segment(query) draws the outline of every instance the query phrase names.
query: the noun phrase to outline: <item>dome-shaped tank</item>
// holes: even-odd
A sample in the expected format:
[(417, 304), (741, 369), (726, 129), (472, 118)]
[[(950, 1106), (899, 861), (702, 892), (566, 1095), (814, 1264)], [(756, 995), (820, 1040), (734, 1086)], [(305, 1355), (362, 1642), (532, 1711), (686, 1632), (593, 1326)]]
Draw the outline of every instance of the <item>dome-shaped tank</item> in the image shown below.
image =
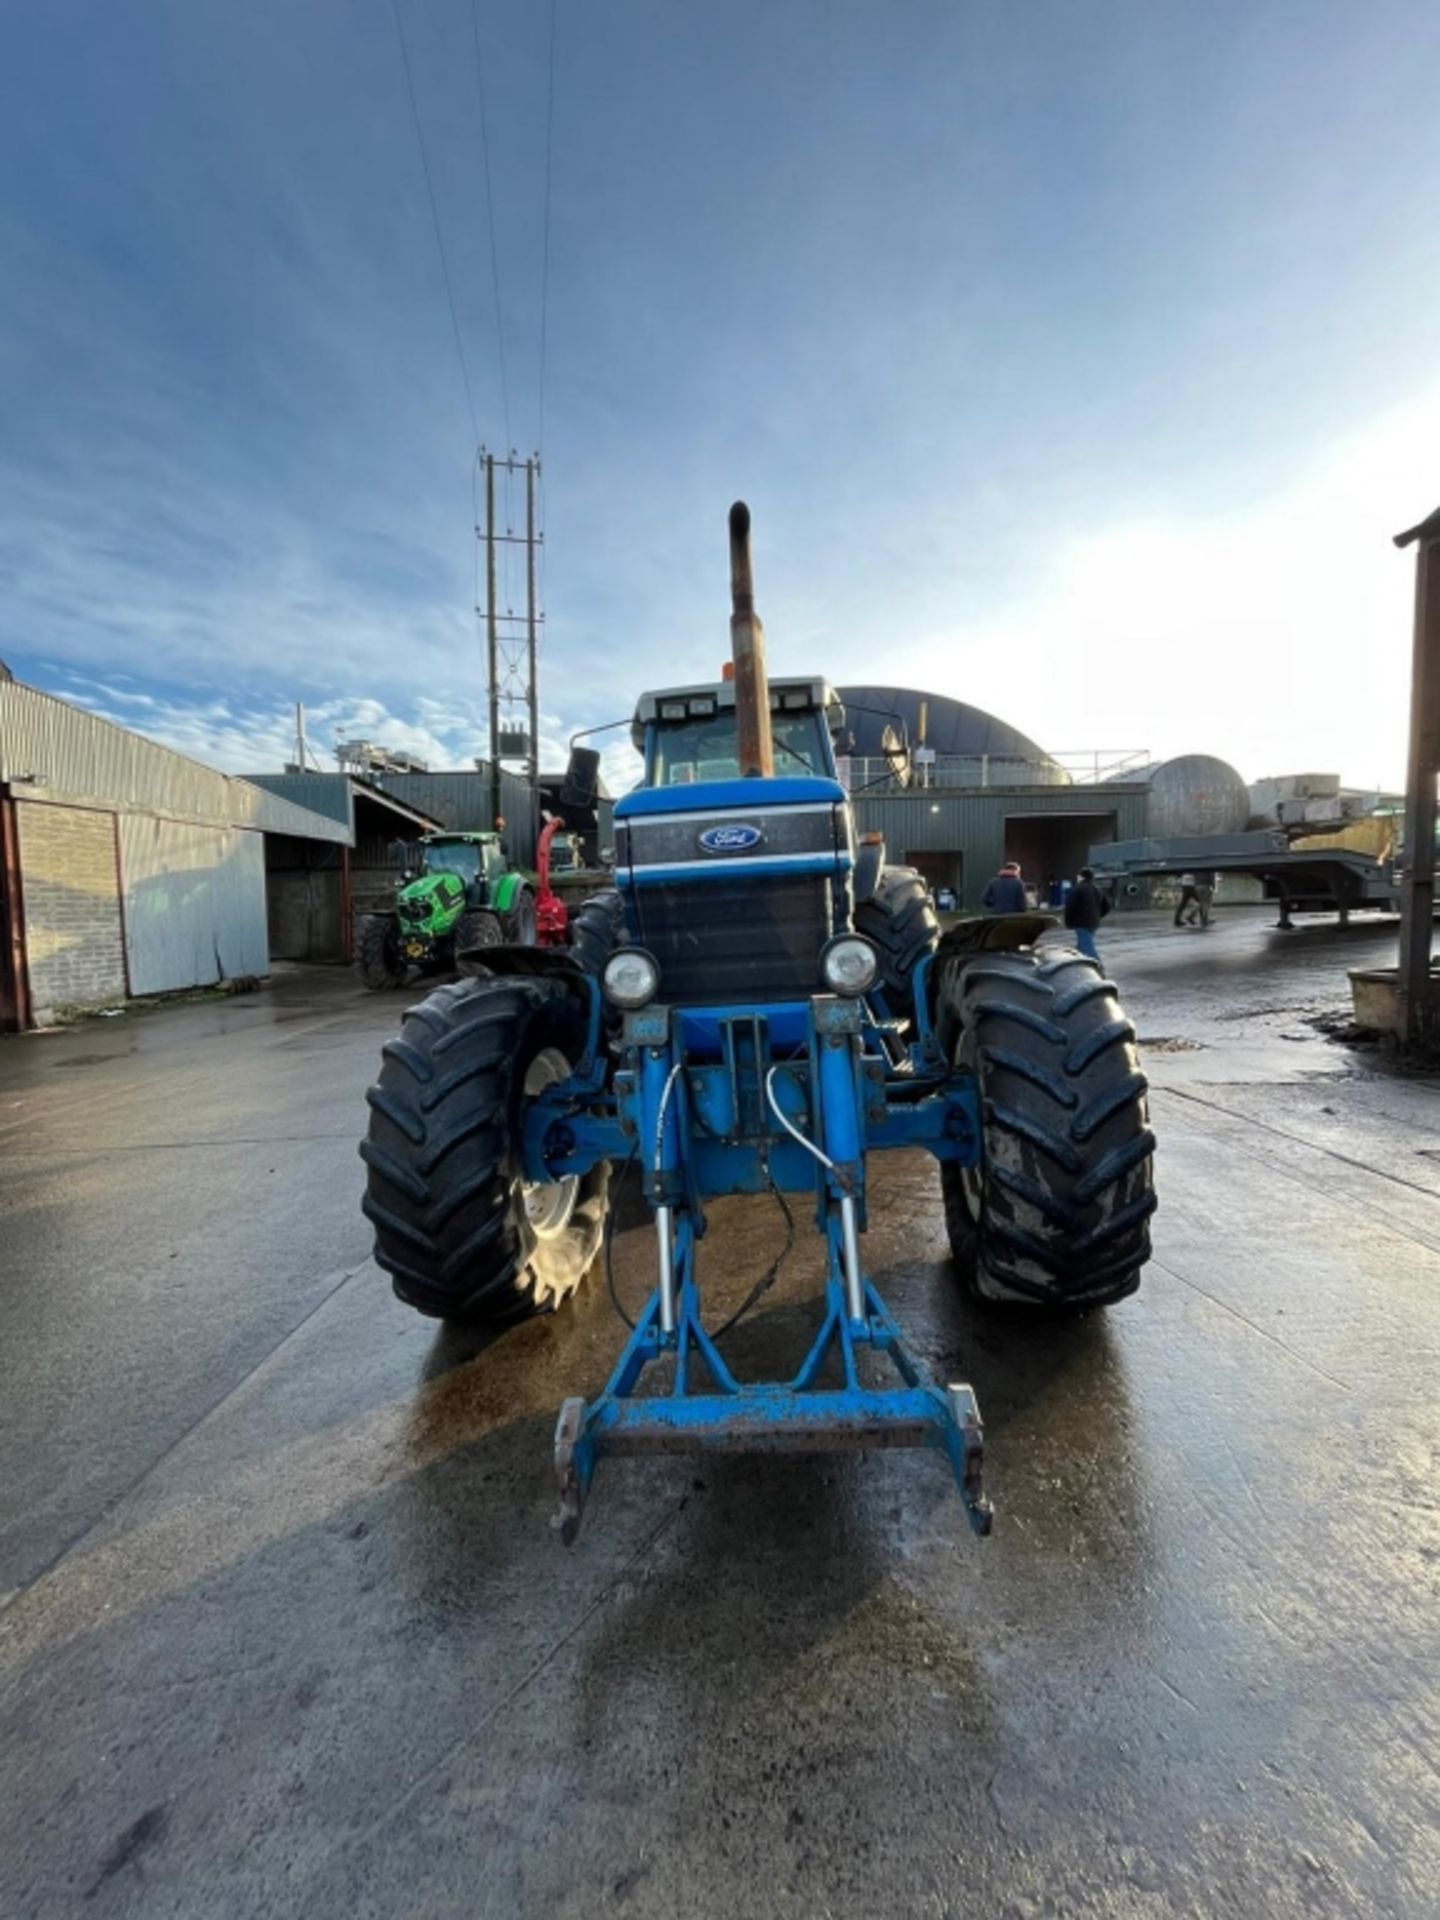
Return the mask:
[(903, 728), (912, 746), (924, 745), (938, 755), (947, 776), (941, 784), (982, 786), (1009, 784), (1070, 784), (1071, 775), (1018, 729), (978, 708), (937, 693), (889, 685), (842, 685), (838, 690), (854, 742), (851, 752), (863, 757), (881, 754), (886, 727)]
[(1148, 784), (1147, 835), (1157, 838), (1242, 832), (1248, 825), (1250, 813), (1249, 791), (1245, 781), (1229, 763), (1211, 755), (1187, 754), (1126, 772), (1124, 780)]

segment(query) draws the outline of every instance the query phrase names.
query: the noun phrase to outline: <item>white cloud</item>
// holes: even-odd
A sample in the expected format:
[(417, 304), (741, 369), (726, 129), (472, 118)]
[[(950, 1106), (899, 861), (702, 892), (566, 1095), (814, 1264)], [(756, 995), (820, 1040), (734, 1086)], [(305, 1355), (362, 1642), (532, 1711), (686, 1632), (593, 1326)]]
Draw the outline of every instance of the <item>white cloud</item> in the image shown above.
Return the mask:
[[(295, 759), (294, 704), (277, 700), (257, 703), (244, 712), (227, 700), (120, 694), (114, 687), (68, 672), (62, 698), (223, 771), (243, 774), (278, 770)], [(447, 702), (421, 695), (408, 710), (397, 711), (372, 696), (324, 700), (306, 706), (304, 719), (309, 754), (322, 770), (334, 770), (336, 741), (360, 738), (423, 758), (433, 769), (468, 769), (485, 753), (489, 718), (478, 701)], [(541, 715), (541, 770), (559, 770), (565, 766), (572, 727), (561, 716)], [(641, 762), (626, 738), (623, 746), (609, 748), (603, 755), (603, 773), (613, 792), (625, 792), (639, 777)], [(128, 703), (143, 699), (145, 711), (137, 716)]]
[(1041, 530), (1035, 561), (1046, 570), (1041, 589), (1008, 620), (978, 631), (957, 628), (896, 651), (895, 675), (993, 710), (1052, 749), (1145, 747), (1159, 755), (1206, 750), (1232, 760), (1249, 779), (1284, 771), (1335, 771), (1355, 785), (1401, 785), (1407, 724), (1414, 560), (1395, 551), (1391, 537), (1440, 503), (1440, 396), (1440, 390), (1333, 451), (1322, 467), (1285, 494), (1246, 511), (1185, 524), (1160, 519), (1104, 528), (1065, 541), (1048, 567)]

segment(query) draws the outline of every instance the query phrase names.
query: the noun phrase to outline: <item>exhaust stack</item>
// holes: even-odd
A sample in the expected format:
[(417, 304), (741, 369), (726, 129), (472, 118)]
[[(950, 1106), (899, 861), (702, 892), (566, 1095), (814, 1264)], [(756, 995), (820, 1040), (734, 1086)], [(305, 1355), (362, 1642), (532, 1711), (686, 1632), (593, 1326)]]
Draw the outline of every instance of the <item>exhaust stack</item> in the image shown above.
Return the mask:
[(773, 747), (763, 626), (755, 611), (749, 543), (750, 513), (744, 502), (735, 502), (729, 514), (732, 605), (731, 638), (737, 720), (739, 769), (742, 776), (757, 775), (770, 778), (773, 774)]

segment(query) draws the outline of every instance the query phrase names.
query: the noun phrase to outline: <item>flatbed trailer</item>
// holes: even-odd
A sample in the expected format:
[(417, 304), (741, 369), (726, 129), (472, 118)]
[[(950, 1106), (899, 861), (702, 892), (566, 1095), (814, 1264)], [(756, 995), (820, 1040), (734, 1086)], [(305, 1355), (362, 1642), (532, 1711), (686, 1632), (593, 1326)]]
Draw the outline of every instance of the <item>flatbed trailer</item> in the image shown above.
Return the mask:
[(1233, 834), (1140, 839), (1092, 847), (1089, 860), (1100, 883), (1137, 878), (1177, 877), (1184, 872), (1235, 873), (1260, 879), (1266, 899), (1277, 902), (1280, 928), (1289, 928), (1296, 912), (1335, 912), (1344, 925), (1353, 911), (1398, 912), (1399, 884), (1395, 865), (1362, 852), (1332, 847), (1310, 849), (1294, 846), (1282, 829), (1262, 829)]

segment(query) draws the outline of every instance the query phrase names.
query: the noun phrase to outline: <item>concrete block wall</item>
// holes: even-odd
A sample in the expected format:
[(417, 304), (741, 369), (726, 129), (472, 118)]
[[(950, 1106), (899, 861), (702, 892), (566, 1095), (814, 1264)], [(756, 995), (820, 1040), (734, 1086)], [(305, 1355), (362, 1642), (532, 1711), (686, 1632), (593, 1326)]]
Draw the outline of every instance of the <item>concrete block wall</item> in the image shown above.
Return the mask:
[(108, 812), (33, 802), (16, 802), (16, 816), (24, 905), (26, 947), (32, 1004), (37, 1024), (46, 1024), (58, 1007), (104, 1004), (126, 996), (126, 974), (113, 815)]

